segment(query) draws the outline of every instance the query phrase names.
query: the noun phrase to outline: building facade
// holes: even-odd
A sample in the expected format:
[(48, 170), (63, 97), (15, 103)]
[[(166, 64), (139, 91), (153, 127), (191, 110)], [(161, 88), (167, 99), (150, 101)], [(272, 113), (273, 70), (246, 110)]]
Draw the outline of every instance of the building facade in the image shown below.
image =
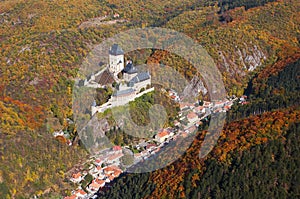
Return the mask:
[(124, 68), (124, 52), (119, 45), (115, 44), (114, 44), (109, 51), (109, 71), (114, 74), (115, 78)]

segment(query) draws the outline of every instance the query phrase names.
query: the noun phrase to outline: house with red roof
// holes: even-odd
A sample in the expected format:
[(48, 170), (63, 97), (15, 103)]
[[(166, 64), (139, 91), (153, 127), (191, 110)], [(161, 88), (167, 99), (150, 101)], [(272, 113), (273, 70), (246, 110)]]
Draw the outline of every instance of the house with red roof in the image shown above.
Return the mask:
[(75, 183), (78, 183), (82, 181), (83, 179), (83, 177), (81, 173), (80, 172), (73, 174), (71, 179), (69, 180)]
[(105, 181), (103, 180), (98, 179), (94, 179), (90, 185), (88, 186), (88, 190), (93, 193), (99, 190), (99, 188), (103, 187), (105, 185)]
[(88, 194), (84, 191), (82, 189), (78, 189), (80, 190), (75, 191), (73, 195), (77, 195), (75, 196), (79, 199), (82, 199), (86, 197), (87, 197)]
[(164, 130), (155, 135), (155, 140), (161, 143), (162, 142), (164, 142), (166, 138), (167, 139), (170, 135), (170, 133), (166, 130), (164, 128)]
[(120, 146), (115, 145), (117, 146), (113, 146), (112, 150), (113, 148), (113, 151), (118, 151), (122, 150), (122, 147)]

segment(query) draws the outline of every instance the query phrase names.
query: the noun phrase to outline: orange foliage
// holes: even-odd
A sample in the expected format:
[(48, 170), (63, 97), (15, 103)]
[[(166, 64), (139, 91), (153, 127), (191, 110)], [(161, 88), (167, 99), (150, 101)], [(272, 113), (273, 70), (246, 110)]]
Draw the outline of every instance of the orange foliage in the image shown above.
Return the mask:
[[(213, 158), (219, 161), (230, 163), (230, 153), (234, 151), (241, 151), (246, 150), (255, 145), (264, 143), (271, 139), (284, 139), (284, 134), (289, 125), (294, 122), (300, 120), (300, 110), (293, 108), (289, 109), (271, 112), (267, 112), (261, 115), (252, 116), (245, 119), (227, 124), (223, 130), (217, 145), (207, 158)], [(197, 138), (193, 143), (184, 156), (168, 167), (156, 171), (151, 174), (150, 181), (154, 181), (158, 188), (154, 190), (148, 198), (155, 199), (160, 198), (166, 194), (163, 190), (169, 190), (167, 198), (175, 198), (179, 189), (183, 195), (183, 187), (180, 185), (186, 175), (193, 169), (198, 169), (199, 173), (195, 174), (192, 178), (192, 185), (196, 187), (196, 182), (200, 177), (205, 167), (204, 162), (205, 159), (198, 159), (199, 147), (204, 139), (204, 133), (197, 134)], [(169, 169), (169, 167), (173, 167), (174, 169)]]

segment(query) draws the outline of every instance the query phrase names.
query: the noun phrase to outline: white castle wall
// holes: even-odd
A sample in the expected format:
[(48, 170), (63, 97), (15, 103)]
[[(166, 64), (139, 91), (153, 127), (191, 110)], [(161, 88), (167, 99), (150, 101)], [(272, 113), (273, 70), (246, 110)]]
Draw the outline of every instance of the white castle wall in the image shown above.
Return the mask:
[(142, 88), (145, 88), (146, 90), (147, 85), (151, 85), (151, 78), (147, 80), (141, 82), (135, 83), (133, 88), (137, 91), (135, 92), (139, 92)]
[(110, 108), (116, 107), (118, 106), (122, 106), (130, 102), (130, 101), (134, 101), (136, 98), (140, 97), (145, 94), (150, 92), (154, 91), (154, 87), (151, 88), (146, 90), (136, 95), (129, 95), (125, 97), (119, 98), (119, 99), (113, 96), (108, 102), (100, 106), (94, 107), (92, 107), (92, 116), (97, 112), (101, 113)]

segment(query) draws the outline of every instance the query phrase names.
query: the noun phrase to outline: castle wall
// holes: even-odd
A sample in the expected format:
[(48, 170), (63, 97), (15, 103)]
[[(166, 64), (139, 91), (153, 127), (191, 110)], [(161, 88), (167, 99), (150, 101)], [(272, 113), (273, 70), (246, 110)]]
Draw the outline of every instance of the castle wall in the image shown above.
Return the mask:
[(134, 84), (134, 90), (135, 88), (136, 92), (140, 92), (141, 89), (144, 88), (146, 89), (147, 85), (151, 85), (151, 77), (150, 79), (140, 82)]

